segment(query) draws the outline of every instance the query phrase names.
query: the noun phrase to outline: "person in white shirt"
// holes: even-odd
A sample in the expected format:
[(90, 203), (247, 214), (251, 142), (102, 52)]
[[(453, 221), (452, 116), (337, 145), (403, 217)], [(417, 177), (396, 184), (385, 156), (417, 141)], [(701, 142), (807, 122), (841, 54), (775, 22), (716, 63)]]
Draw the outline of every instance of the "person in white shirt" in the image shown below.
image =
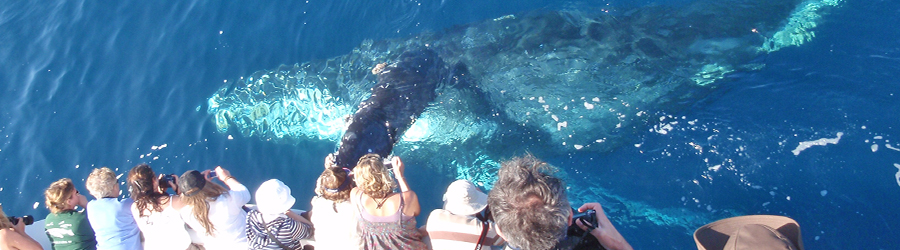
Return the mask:
[[(131, 197), (134, 201), (131, 207), (132, 215), (144, 237), (143, 245), (145, 250), (192, 249), (199, 249), (196, 245), (192, 244), (191, 239), (179, 212), (175, 207), (182, 207), (180, 198), (177, 194), (177, 177), (173, 175), (164, 179), (164, 175), (157, 176), (148, 164), (139, 164), (130, 170), (127, 178)], [(169, 187), (176, 191), (176, 195), (169, 195), (166, 191)]]
[(487, 195), (479, 190), (474, 184), (467, 180), (457, 180), (449, 185), (443, 197), (444, 204), (443, 209), (436, 209), (429, 215), (426, 225), (422, 227), (427, 231), (432, 249), (436, 250), (453, 249), (489, 249), (493, 246), (502, 246), (505, 242), (496, 232), (494, 228), (489, 221), (480, 214), (487, 206)]
[(180, 209), (181, 215), (187, 225), (197, 232), (202, 240), (204, 249), (226, 250), (231, 249), (247, 250), (248, 246), (246, 232), (246, 218), (247, 214), (242, 207), (250, 201), (251, 195), (247, 188), (230, 175), (230, 172), (219, 166), (215, 168), (218, 179), (227, 185), (227, 189), (213, 182), (209, 175), (210, 170), (200, 172), (193, 170), (185, 172), (178, 181), (178, 185), (181, 192), (181, 200), (185, 206)]
[(337, 167), (333, 161), (333, 157), (330, 153), (325, 160), (325, 169), (318, 179), (315, 191), (317, 195), (312, 198), (311, 203), (310, 219), (316, 228), (315, 237), (315, 247), (319, 249), (361, 249), (358, 236), (356, 209), (349, 203), (350, 190), (355, 186), (352, 173), (349, 169)]

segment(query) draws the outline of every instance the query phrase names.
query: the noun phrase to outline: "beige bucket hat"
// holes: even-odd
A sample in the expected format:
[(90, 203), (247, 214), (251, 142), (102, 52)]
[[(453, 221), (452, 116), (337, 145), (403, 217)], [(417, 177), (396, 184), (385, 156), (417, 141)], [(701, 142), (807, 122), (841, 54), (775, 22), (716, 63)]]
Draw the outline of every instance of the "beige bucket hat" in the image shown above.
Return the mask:
[(694, 233), (695, 241), (699, 250), (720, 250), (757, 249), (761, 250), (770, 249), (778, 249), (803, 250), (802, 240), (799, 225), (796, 221), (788, 217), (771, 215), (748, 215), (722, 219), (698, 228)]

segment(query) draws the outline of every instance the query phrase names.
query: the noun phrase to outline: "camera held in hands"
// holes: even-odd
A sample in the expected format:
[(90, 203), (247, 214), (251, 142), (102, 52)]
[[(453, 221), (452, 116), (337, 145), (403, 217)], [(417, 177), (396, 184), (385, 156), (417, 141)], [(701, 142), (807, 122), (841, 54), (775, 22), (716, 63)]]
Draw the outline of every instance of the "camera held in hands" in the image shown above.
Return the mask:
[(393, 168), (392, 163), (392, 158), (390, 155), (383, 160), (383, 164), (386, 169), (391, 169)]
[(210, 179), (214, 179), (217, 178), (217, 172), (214, 170), (210, 170), (209, 173), (209, 177)]
[[(24, 215), (26, 216), (21, 217), (24, 224), (27, 225), (31, 225), (34, 223), (34, 219), (33, 216), (29, 215)], [(7, 216), (8, 220), (14, 225), (17, 225), (19, 217), (13, 216)]]
[(158, 180), (158, 184), (160, 188), (164, 190), (168, 188), (174, 188), (169, 185), (169, 182), (175, 183), (175, 175), (173, 174), (168, 174), (163, 176)]
[[(597, 227), (598, 223), (596, 212), (597, 211), (588, 209), (585, 212), (573, 214), (572, 224), (568, 227), (566, 240), (560, 242), (560, 249), (605, 249), (591, 233), (589, 232)], [(588, 231), (583, 229), (577, 225), (577, 220), (588, 227)]]

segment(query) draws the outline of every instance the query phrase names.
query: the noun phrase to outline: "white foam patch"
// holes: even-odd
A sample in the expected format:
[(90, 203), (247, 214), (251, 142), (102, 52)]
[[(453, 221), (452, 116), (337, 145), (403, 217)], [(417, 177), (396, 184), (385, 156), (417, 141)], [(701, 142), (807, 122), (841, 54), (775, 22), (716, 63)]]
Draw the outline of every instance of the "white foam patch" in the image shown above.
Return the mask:
[(900, 148), (893, 147), (891, 144), (885, 144), (885, 147), (892, 150), (896, 151), (900, 151)]
[(871, 148), (872, 152), (877, 152), (878, 148), (878, 144), (874, 144), (870, 146), (872, 147)]
[(843, 135), (843, 132), (838, 132), (836, 138), (822, 138), (817, 140), (800, 142), (799, 145), (791, 152), (795, 155), (799, 155), (803, 151), (813, 146), (824, 146), (830, 144), (837, 144)]
[(33, 205), (33, 209), (37, 209), (39, 205), (39, 202), (35, 202)]
[(900, 164), (894, 163), (894, 165), (897, 169), (898, 167), (898, 172), (895, 174), (895, 178), (898, 184), (899, 187), (900, 185)]
[(828, 190), (822, 190), (821, 192), (820, 190), (820, 195), (824, 197), (825, 196), (826, 196), (828, 192), (826, 191)]
[(563, 127), (567, 127), (567, 123), (568, 122), (564, 121), (557, 124), (557, 130), (560, 131)]

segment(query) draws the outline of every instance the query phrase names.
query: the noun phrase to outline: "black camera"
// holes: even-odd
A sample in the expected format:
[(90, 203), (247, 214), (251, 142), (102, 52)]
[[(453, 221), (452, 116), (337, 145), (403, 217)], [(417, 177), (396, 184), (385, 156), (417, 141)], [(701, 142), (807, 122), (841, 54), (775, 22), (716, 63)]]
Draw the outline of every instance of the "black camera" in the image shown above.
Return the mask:
[[(32, 225), (34, 222), (34, 218), (30, 215), (26, 215), (22, 217), (21, 217), (24, 224), (27, 225)], [(8, 220), (14, 225), (17, 225), (19, 217), (13, 216), (7, 216)]]
[[(175, 183), (175, 175), (173, 174), (167, 174), (160, 178), (158, 182), (159, 187), (163, 190), (170, 188), (169, 182), (171, 182)], [(175, 187), (170, 187), (173, 188)]]
[[(572, 225), (569, 226), (567, 230), (567, 238), (558, 244), (558, 249), (605, 249), (599, 242), (590, 232), (592, 230), (597, 227), (598, 223), (596, 212), (595, 210), (586, 210), (584, 213), (578, 213), (573, 215)], [(588, 230), (586, 231), (577, 225), (577, 221), (581, 221), (582, 224), (588, 226)]]

